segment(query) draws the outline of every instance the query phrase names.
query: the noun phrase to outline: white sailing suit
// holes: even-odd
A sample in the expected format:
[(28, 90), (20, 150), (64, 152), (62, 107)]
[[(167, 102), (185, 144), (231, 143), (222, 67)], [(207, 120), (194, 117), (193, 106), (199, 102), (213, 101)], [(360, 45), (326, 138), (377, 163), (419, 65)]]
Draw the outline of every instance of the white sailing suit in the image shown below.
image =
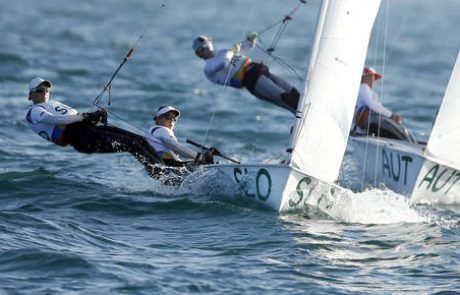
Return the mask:
[(54, 101), (43, 102), (32, 106), (27, 113), (26, 119), (29, 126), (32, 130), (45, 139), (61, 145), (65, 126), (72, 123), (83, 121), (83, 116), (78, 114), (76, 110), (60, 102), (53, 100)]
[(252, 62), (250, 58), (241, 54), (255, 48), (256, 41), (244, 40), (240, 48), (237, 46), (229, 50), (226, 49), (220, 50), (212, 57), (205, 59), (204, 73), (208, 80), (221, 85), (227, 85), (236, 88), (246, 87), (253, 95), (262, 100), (268, 101), (288, 110), (293, 113), (296, 112), (299, 99), (299, 94), (297, 90), (288, 83), (276, 76), (270, 73), (268, 67), (264, 64)]
[(198, 153), (187, 147), (178, 142), (173, 130), (161, 125), (153, 125), (150, 129), (146, 136), (149, 143), (157, 152), (162, 159), (171, 159), (176, 161), (180, 161), (180, 156), (187, 158), (196, 159), (198, 155)]
[(391, 119), (393, 113), (378, 102), (372, 89), (365, 83), (361, 83), (354, 115), (354, 123), (353, 132), (357, 135), (373, 134), (377, 136), (394, 139), (405, 140), (412, 142), (416, 142), (416, 140), (409, 130), (407, 130), (401, 125)]

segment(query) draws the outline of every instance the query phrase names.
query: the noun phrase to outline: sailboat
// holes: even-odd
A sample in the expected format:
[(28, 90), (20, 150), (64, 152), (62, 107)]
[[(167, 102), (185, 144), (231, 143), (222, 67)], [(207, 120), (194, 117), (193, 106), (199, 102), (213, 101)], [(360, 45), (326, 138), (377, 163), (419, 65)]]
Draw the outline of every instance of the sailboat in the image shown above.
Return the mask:
[(460, 121), (457, 116), (460, 112), (460, 50), (432, 129), (427, 144), (414, 143), (370, 136), (362, 137), (352, 137), (351, 142), (355, 155), (363, 165), (362, 169), (364, 182), (376, 185), (382, 183), (387, 187), (398, 193), (408, 196), (412, 202), (425, 203), (460, 203)]
[(313, 48), (301, 98), (298, 107), (289, 144), (286, 150), (285, 159), (279, 164), (242, 163), (238, 164), (221, 164), (204, 166), (203, 169), (217, 174), (220, 181), (228, 181), (238, 188), (238, 196), (253, 200), (277, 211), (291, 210), (305, 205), (309, 195), (333, 194), (343, 189), (336, 184), (341, 164), (347, 144), (363, 66), (365, 61), (371, 30), (380, 5), (380, 0), (324, 0), (320, 9)]

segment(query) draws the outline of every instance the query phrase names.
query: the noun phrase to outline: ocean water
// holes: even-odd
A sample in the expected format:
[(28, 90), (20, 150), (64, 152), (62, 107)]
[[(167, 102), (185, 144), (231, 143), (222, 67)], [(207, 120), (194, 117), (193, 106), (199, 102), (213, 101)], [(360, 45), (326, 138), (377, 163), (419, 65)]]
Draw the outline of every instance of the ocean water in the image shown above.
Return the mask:
[[(0, 0), (0, 183), (0, 294), (421, 294), (457, 294), (460, 287), (460, 206), (423, 206), (410, 204), (406, 198), (383, 188), (356, 192), (360, 179), (353, 157), (346, 154), (339, 184), (355, 190), (333, 201), (326, 207), (279, 214), (240, 199), (228, 199), (218, 190), (205, 190), (206, 176), (200, 176), (179, 189), (164, 186), (148, 177), (141, 166), (129, 154), (86, 155), (48, 143), (29, 130), (24, 117), (28, 109), (27, 84), (32, 77), (41, 76), (53, 82), (52, 97), (83, 111), (94, 110), (92, 102), (131, 48), (136, 50), (113, 81), (110, 122), (137, 132), (147, 131), (158, 105), (171, 104), (183, 111), (175, 135), (218, 147), (224, 154), (246, 161), (277, 162), (288, 142), (292, 119), (289, 113), (252, 97), (247, 91), (220, 87), (207, 81), (202, 72), (202, 63), (191, 51), (191, 41), (199, 34), (212, 35), (216, 48), (229, 47), (250, 31), (261, 31), (281, 19), (298, 4), (293, 0), (204, 0), (198, 1), (108, 0), (56, 1)], [(384, 104), (403, 116), (405, 125), (422, 138), (428, 135), (460, 46), (460, 0), (385, 0), (382, 4), (372, 37), (367, 62), (385, 74), (385, 79), (376, 87)], [(274, 53), (289, 65), (289, 69), (255, 49), (253, 59), (265, 61), (273, 71), (299, 87), (309, 59), (319, 2), (312, 0), (299, 8), (288, 25)], [(261, 45), (267, 47), (271, 42), (277, 27), (261, 34)]]

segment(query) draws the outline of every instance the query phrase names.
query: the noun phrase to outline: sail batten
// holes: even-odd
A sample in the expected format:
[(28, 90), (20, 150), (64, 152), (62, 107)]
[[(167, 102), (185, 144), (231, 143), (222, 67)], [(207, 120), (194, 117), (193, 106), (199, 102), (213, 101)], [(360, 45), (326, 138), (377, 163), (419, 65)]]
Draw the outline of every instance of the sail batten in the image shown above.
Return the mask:
[(371, 30), (380, 4), (380, 0), (327, 0), (324, 21), (316, 37), (321, 39), (315, 40), (314, 59), (310, 61), (309, 70), (312, 72), (308, 82), (308, 89), (305, 85), (302, 109), (303, 118), (296, 122), (294, 137), (291, 141), (293, 148), (291, 159), (291, 165), (298, 167), (310, 175), (331, 183), (337, 179), (340, 167), (347, 143), (360, 82), (361, 75), (365, 60)]
[(460, 129), (460, 120), (458, 120), (458, 115), (460, 112), (460, 50), (454, 67), (440, 107), (426, 148), (426, 154), (434, 159), (438, 159), (452, 167), (458, 169), (460, 168), (460, 155), (458, 152), (460, 149), (460, 136), (457, 134)]

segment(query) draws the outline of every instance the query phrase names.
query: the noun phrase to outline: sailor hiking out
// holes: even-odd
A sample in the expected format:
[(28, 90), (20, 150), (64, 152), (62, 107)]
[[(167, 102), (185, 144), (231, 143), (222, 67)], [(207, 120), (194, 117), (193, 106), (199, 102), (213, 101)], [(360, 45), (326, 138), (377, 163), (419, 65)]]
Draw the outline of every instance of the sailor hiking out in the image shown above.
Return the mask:
[(227, 85), (236, 88), (247, 88), (253, 95), (262, 100), (270, 102), (295, 114), (300, 95), (296, 88), (277, 76), (271, 73), (266, 65), (254, 62), (248, 57), (242, 54), (249, 51), (255, 47), (258, 37), (257, 33), (253, 32), (248, 34), (246, 39), (241, 44), (236, 44), (230, 49), (222, 49), (215, 53), (211, 38), (202, 35), (194, 39), (192, 47), (197, 56), (205, 60), (204, 71), (206, 78), (212, 82), (222, 85)]
[(45, 139), (61, 146), (71, 145), (78, 151), (82, 153), (105, 153), (128, 152), (132, 154), (149, 172), (152, 164), (158, 163), (162, 162), (155, 150), (148, 143), (144, 137), (114, 126), (107, 125), (107, 112), (102, 109), (94, 112), (84, 113), (80, 113), (75, 109), (55, 100), (50, 100), (51, 82), (42, 78), (38, 77), (30, 81), (29, 86), (29, 95), (28, 99), (33, 103), (28, 112), (26, 118), (28, 125), (32, 130)]

